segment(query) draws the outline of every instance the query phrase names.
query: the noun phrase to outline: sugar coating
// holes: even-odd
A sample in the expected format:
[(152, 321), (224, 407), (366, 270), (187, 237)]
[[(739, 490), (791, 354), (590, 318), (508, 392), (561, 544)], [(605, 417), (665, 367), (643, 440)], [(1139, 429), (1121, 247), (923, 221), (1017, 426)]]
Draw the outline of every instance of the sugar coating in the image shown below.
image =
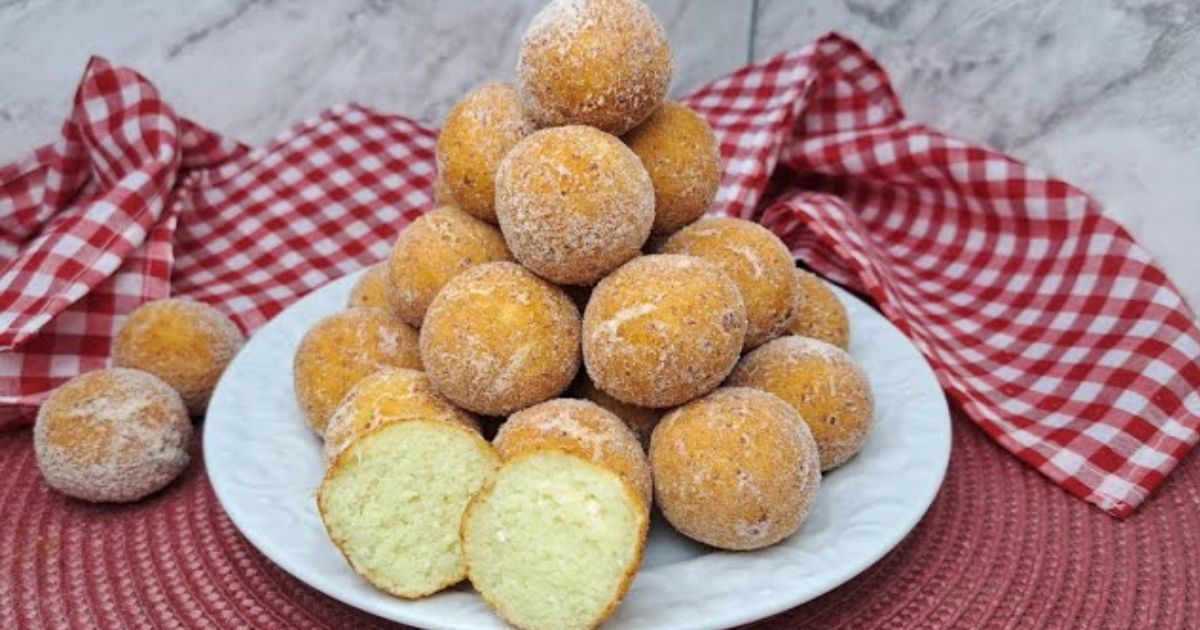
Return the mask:
[(376, 308), (360, 307), (346, 310), (321, 320), (303, 337), (294, 358), (294, 377), (297, 400), (308, 424), (319, 435), (324, 435), (329, 418), (347, 394), (359, 381), (380, 370), (391, 367), (421, 369), (417, 332), (386, 310)]
[(700, 218), (711, 205), (719, 186), (721, 175), (721, 158), (717, 141), (707, 122), (688, 107), (668, 101), (647, 119), (623, 137), (625, 142), (641, 160), (651, 178), (655, 193), (655, 217), (652, 234), (669, 234)]
[(450, 206), (457, 207), (458, 203), (455, 199), (452, 192), (446, 182), (444, 173), (439, 169), (434, 184), (433, 193), (435, 204), (439, 206)]
[(572, 397), (588, 400), (598, 405), (620, 418), (637, 436), (644, 450), (648, 450), (650, 437), (654, 428), (662, 416), (662, 410), (629, 404), (619, 400), (595, 386), (585, 371), (581, 371), (570, 391)]
[(460, 407), (485, 415), (504, 415), (558, 395), (570, 384), (579, 366), (580, 321), (577, 309), (562, 291), (513, 262), (493, 262), (475, 266), (450, 280), (432, 301), (420, 332), (420, 350), (427, 374), (438, 391)]
[(520, 142), (503, 160), (496, 176), (496, 209), (501, 229), (515, 258), (537, 274), (558, 284), (590, 285), (637, 254), (648, 237), (654, 218), (654, 191), (650, 178), (638, 157), (616, 138), (590, 127), (572, 126), (540, 130)]
[(715, 217), (701, 219), (675, 233), (659, 249), (660, 253), (693, 255), (714, 263), (736, 283), (746, 305), (748, 320), (745, 349), (750, 349), (780, 335), (792, 320), (796, 306), (796, 286), (794, 276), (794, 262), (788, 249), (776, 235), (757, 223), (735, 218)]
[(477, 419), (471, 414), (456, 407), (434, 389), (426, 374), (415, 370), (399, 368), (386, 368), (361, 380), (351, 389), (332, 415), (325, 430), (323, 454), (328, 466), (352, 441), (386, 423), (410, 420), (440, 420), (463, 426), (479, 433), (480, 428)]
[(465, 270), (482, 263), (512, 259), (503, 237), (495, 227), (453, 207), (440, 207), (421, 216), (403, 231), (397, 241), (389, 261), (392, 306), (403, 321), (415, 327), (421, 327), (427, 309), (440, 289), (453, 277)]
[(636, 435), (619, 417), (590, 401), (569, 399), (554, 399), (522, 410), (510, 416), (500, 428), (493, 442), (493, 446), (504, 461), (536, 450), (556, 449), (583, 457), (614, 471), (636, 490), (648, 509), (652, 500), (652, 485), (649, 464)]
[(822, 470), (829, 470), (844, 463), (861, 449), (873, 424), (874, 406), (869, 381), (848, 353), (833, 345), (816, 339), (790, 335), (767, 343), (743, 357), (728, 379), (729, 384), (756, 388), (775, 394), (794, 407), (810, 428), (820, 452)]
[(451, 110), (439, 135), (437, 143), (438, 171), (456, 206), (481, 219), (493, 223), (497, 221), (494, 206), (494, 180), (497, 167), (504, 156), (523, 138), (536, 130), (533, 121), (525, 115), (516, 89), (511, 84), (487, 83), (469, 93)]
[(650, 459), (655, 481), (655, 497), (665, 517), (677, 530), (691, 538), (722, 549), (739, 550), (759, 549), (781, 541), (796, 531), (809, 513), (818, 491), (821, 476), (819, 454), (810, 430), (791, 406), (774, 395), (749, 388), (724, 387), (670, 412), (659, 424), (652, 437)]
[(791, 334), (818, 339), (834, 345), (844, 350), (849, 348), (850, 326), (849, 319), (845, 307), (825, 281), (816, 275), (798, 268), (795, 273), (797, 285), (797, 303), (796, 314), (787, 330)]
[(115, 336), (111, 351), (113, 365), (141, 370), (153, 374), (178, 391), (191, 415), (202, 416), (217, 382), (227, 365), (244, 343), (244, 338), (239, 328), (221, 312), (209, 305), (189, 299), (175, 298), (144, 303), (129, 314)]
[(735, 284), (717, 267), (696, 257), (672, 255), (653, 255), (636, 258), (606, 277), (593, 291), (585, 313), (583, 327), (583, 355), (589, 377), (597, 387), (621, 401), (638, 406), (660, 408), (681, 404), (715, 388), (735, 365), (744, 340), (747, 323), (745, 306)]
[(353, 287), (347, 302), (347, 307), (373, 307), (391, 310), (389, 267), (385, 261), (371, 266), (361, 275)]
[(188, 446), (193, 428), (180, 395), (162, 380), (148, 373), (133, 369), (113, 368), (83, 374), (68, 381), (58, 388), (39, 409), (33, 433), (34, 449), (39, 468), (48, 485), (67, 495), (92, 502), (124, 502), (138, 500), (166, 486), (186, 468), (189, 462)]
[(541, 126), (576, 124), (589, 125), (614, 134), (623, 134), (645, 119), (661, 104), (668, 89), (674, 69), (671, 50), (664, 30), (651, 10), (639, 0), (553, 0), (535, 16), (523, 38), (517, 70), (521, 97), (528, 113)]

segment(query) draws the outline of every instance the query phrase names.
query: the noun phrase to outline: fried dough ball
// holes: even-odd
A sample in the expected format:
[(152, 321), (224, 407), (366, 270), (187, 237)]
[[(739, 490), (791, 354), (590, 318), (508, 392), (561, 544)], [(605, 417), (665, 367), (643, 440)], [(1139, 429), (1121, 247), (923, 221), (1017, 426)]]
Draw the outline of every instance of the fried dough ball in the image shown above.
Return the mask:
[(708, 123), (691, 109), (681, 104), (667, 102), (647, 119), (624, 136), (624, 141), (642, 161), (651, 178), (655, 193), (655, 217), (652, 234), (669, 234), (700, 218), (710, 206), (717, 192), (721, 176), (721, 158), (717, 141)]
[(562, 291), (514, 263), (494, 262), (475, 266), (450, 280), (431, 303), (420, 333), (421, 354), (428, 376), (438, 391), (460, 407), (485, 415), (503, 415), (556, 396), (569, 386), (579, 366), (580, 319), (576, 308)]
[(736, 283), (745, 302), (749, 322), (744, 347), (750, 349), (776, 337), (784, 331), (793, 317), (796, 304), (795, 266), (789, 251), (779, 238), (765, 228), (752, 222), (736, 218), (717, 217), (701, 219), (673, 234), (660, 249), (661, 254), (685, 254), (700, 257), (717, 265)]
[(387, 262), (382, 262), (373, 265), (363, 272), (352, 289), (347, 303), (348, 307), (371, 307), (391, 310), (392, 306), (389, 295), (390, 287), (389, 271)]
[(518, 93), (512, 85), (488, 82), (467, 94), (450, 112), (437, 140), (437, 154), (438, 170), (457, 207), (480, 219), (493, 223), (497, 221), (494, 205), (494, 177), (501, 160), (520, 140), (535, 130), (533, 122), (525, 116)]
[(539, 450), (556, 449), (586, 458), (615, 472), (637, 491), (648, 510), (652, 500), (652, 487), (649, 463), (636, 435), (622, 420), (610, 412), (590, 401), (569, 399), (555, 399), (530, 407), (511, 415), (501, 427), (492, 443), (502, 459), (509, 460), (519, 455)]
[(654, 192), (650, 178), (638, 157), (615, 137), (589, 127), (573, 126), (539, 130), (521, 142), (503, 159), (496, 176), (496, 210), (502, 232), (516, 259), (538, 275), (559, 284), (590, 285), (637, 254), (648, 237), (654, 218)]
[(402, 320), (415, 327), (420, 327), (430, 303), (443, 285), (462, 271), (482, 263), (512, 259), (502, 236), (495, 227), (453, 207), (441, 207), (427, 213), (408, 226), (400, 235), (389, 261), (392, 304)]
[(421, 369), (417, 332), (384, 309), (360, 307), (346, 310), (321, 320), (302, 338), (294, 358), (294, 375), (296, 396), (306, 421), (315, 432), (323, 436), (330, 417), (346, 395), (359, 381), (380, 370), (390, 367)]
[(445, 180), (444, 175), (441, 171), (438, 171), (434, 184), (434, 203), (438, 206), (448, 206), (457, 207), (458, 204)]
[(331, 417), (325, 430), (323, 455), (327, 464), (331, 463), (353, 440), (385, 423), (412, 419), (441, 420), (463, 426), (479, 432), (480, 428), (477, 419), (471, 414), (456, 407), (434, 389), (426, 374), (420, 371), (398, 368), (387, 368), (362, 379), (348, 393)]
[(736, 364), (746, 331), (746, 310), (735, 284), (713, 264), (691, 256), (655, 255), (635, 258), (606, 278), (594, 289), (585, 313), (583, 329), (583, 354), (589, 376), (597, 387), (624, 402), (640, 406), (662, 408), (680, 404), (715, 388)]
[(800, 336), (786, 336), (765, 344), (744, 357), (730, 376), (729, 384), (757, 388), (777, 395), (795, 408), (811, 429), (820, 453), (822, 471), (840, 466), (861, 449), (873, 423), (873, 400), (869, 383), (860, 368), (844, 350), (822, 341)]
[(791, 334), (822, 340), (845, 350), (849, 347), (850, 326), (846, 308), (824, 280), (812, 273), (797, 268), (796, 275), (798, 298), (798, 305), (795, 316), (787, 330)]
[(541, 126), (577, 124), (592, 126), (614, 134), (622, 134), (641, 122), (662, 104), (674, 71), (672, 55), (664, 30), (651, 10), (639, 0), (553, 0), (535, 16), (523, 38), (517, 71), (521, 96), (529, 115)]
[(793, 534), (805, 519), (815, 499), (820, 482), (820, 463), (816, 445), (807, 426), (791, 406), (772, 394), (748, 388), (721, 388), (668, 414), (654, 431), (650, 452), (656, 499), (665, 518), (682, 534), (715, 547), (732, 550), (746, 550), (767, 547)]
[(239, 328), (224, 314), (209, 305), (188, 299), (175, 298), (144, 303), (133, 311), (118, 330), (111, 349), (114, 366), (138, 369), (155, 375), (179, 392), (191, 415), (203, 416), (215, 385), (226, 367), (243, 344), (244, 338)]
[(582, 371), (571, 390), (571, 396), (593, 402), (621, 419), (636, 434), (643, 449), (648, 451), (650, 439), (653, 429), (659, 421), (662, 415), (662, 410), (629, 404), (619, 400), (595, 386), (584, 370)]
[(52, 393), (39, 410), (33, 434), (37, 463), (48, 486), (72, 497), (94, 502), (125, 502), (138, 500), (166, 486), (185, 469), (189, 461), (187, 449), (193, 428), (178, 392), (156, 376), (134, 369), (114, 368), (87, 373), (69, 380)]

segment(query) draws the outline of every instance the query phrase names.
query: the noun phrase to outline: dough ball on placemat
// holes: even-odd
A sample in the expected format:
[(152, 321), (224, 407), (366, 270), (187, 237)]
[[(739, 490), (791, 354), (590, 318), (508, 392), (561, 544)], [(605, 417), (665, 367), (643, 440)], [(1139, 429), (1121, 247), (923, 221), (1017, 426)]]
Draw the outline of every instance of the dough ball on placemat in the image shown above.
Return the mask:
[(187, 447), (193, 429), (180, 395), (162, 380), (148, 373), (132, 369), (115, 368), (87, 373), (70, 380), (58, 388), (40, 408), (33, 433), (37, 463), (48, 485), (70, 496), (94, 502), (125, 502), (140, 499), (166, 486), (185, 469), (189, 461)]
[(438, 170), (457, 207), (483, 220), (495, 223), (497, 219), (494, 207), (494, 177), (501, 160), (516, 143), (535, 130), (534, 124), (523, 112), (521, 102), (514, 87), (505, 84), (487, 83), (467, 94), (450, 112), (437, 139), (437, 154)]
[(141, 370), (153, 374), (178, 391), (191, 415), (201, 416), (205, 411), (213, 390), (222, 373), (244, 342), (244, 337), (236, 325), (220, 311), (206, 304), (188, 299), (176, 298), (147, 302), (131, 312), (115, 336), (111, 351), (114, 366)]
[(750, 388), (721, 388), (668, 414), (656, 428), (652, 438), (650, 456), (655, 482), (656, 500), (664, 516), (677, 530), (691, 538), (719, 548), (734, 550), (755, 549), (771, 545), (793, 534), (806, 517), (815, 498), (820, 480), (819, 456), (810, 431), (792, 407), (774, 395)]
[(317, 503), (326, 531), (356, 572), (379, 588), (406, 599), (424, 596), (461, 581), (466, 574), (459, 539), (459, 527), (466, 504), (491, 476), (500, 461), (488, 444), (472, 429), (439, 420), (408, 420), (384, 424), (354, 440), (328, 469), (318, 492)]
[(316, 433), (324, 435), (329, 418), (351, 388), (364, 378), (382, 369), (390, 367), (421, 369), (417, 332), (384, 309), (372, 308), (353, 308), (320, 320), (302, 339), (294, 358), (294, 376), (297, 399), (306, 420)]
[(495, 227), (455, 208), (441, 207), (425, 214), (408, 226), (398, 238), (389, 262), (392, 302), (401, 319), (413, 326), (421, 327), (428, 306), (445, 283), (461, 272), (478, 264), (512, 259), (503, 237)]
[(638, 157), (616, 138), (590, 127), (574, 126), (540, 130), (519, 143), (503, 161), (497, 174), (496, 207), (501, 229), (515, 258), (537, 274), (559, 284), (590, 285), (637, 254), (648, 237), (654, 218), (654, 192), (650, 178)]
[(869, 384), (864, 374), (848, 353), (828, 343), (815, 339), (789, 335), (767, 343), (743, 357), (729, 378), (729, 384), (756, 388), (775, 394), (793, 406), (811, 429), (820, 452), (822, 471), (838, 467), (859, 451), (866, 440), (873, 422), (873, 400)]
[(797, 285), (797, 311), (787, 330), (791, 334), (818, 339), (834, 345), (844, 350), (849, 348), (850, 327), (847, 311), (837, 296), (824, 280), (812, 273), (797, 268), (795, 273)]
[(514, 263), (496, 262), (476, 266), (449, 280), (431, 304), (420, 332), (420, 349), (427, 374), (438, 391), (460, 407), (485, 415), (503, 415), (556, 396), (567, 388), (578, 370), (580, 321), (577, 309), (561, 290)]
[(655, 194), (655, 218), (652, 230), (653, 234), (669, 234), (700, 218), (710, 206), (717, 192), (721, 176), (721, 158), (717, 141), (707, 122), (688, 107), (668, 102), (622, 138), (642, 161), (653, 183)]
[(347, 303), (348, 307), (371, 307), (392, 310), (392, 304), (389, 296), (390, 284), (388, 264), (384, 262), (373, 265), (363, 273), (353, 287)]
[(583, 331), (583, 352), (588, 374), (596, 386), (625, 403), (660, 408), (681, 404), (716, 387), (736, 364), (746, 332), (746, 310), (736, 286), (716, 265), (691, 256), (657, 255), (636, 258), (608, 276), (594, 289), (585, 312)]
[(595, 627), (611, 614), (624, 596), (640, 564), (648, 528), (648, 511), (634, 490), (617, 474), (586, 459), (558, 451), (536, 451), (509, 460), (498, 470), (492, 482), (473, 499), (464, 515), (461, 533), (468, 577), (487, 603), (512, 625), (528, 630), (581, 630)]

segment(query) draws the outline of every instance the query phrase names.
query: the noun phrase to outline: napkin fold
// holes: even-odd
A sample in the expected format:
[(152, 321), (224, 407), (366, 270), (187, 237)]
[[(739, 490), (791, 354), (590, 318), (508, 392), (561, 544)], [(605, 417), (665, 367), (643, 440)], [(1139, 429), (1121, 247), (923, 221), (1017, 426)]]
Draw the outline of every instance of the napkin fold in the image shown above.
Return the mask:
[[(1120, 518), (1131, 514), (1178, 464), (1200, 437), (1200, 335), (1195, 316), (1150, 256), (1084, 192), (995, 151), (965, 143), (906, 119), (883, 69), (852, 41), (834, 34), (719, 79), (683, 100), (711, 122), (725, 158), (722, 186), (712, 211), (760, 221), (781, 236), (801, 262), (871, 299), (926, 355), (948, 393), (988, 436), (1073, 494)], [(339, 106), (300, 124), (262, 149), (250, 149), (176, 115), (146, 79), (96, 57), (89, 63), (59, 140), (0, 170), (0, 428), (22, 427), (53, 388), (74, 375), (105, 366), (112, 335), (125, 314), (144, 301), (179, 294), (220, 307), (248, 333), (313, 288), (385, 257), (398, 231), (432, 205), (436, 133), (409, 119), (353, 105)]]

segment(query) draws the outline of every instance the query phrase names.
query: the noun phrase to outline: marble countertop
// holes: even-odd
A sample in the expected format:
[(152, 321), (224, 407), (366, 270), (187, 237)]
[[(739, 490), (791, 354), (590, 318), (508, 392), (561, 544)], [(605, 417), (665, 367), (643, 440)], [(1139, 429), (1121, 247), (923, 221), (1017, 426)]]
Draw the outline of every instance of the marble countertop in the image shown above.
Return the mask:
[[(1195, 308), (1200, 306), (1200, 263), (1193, 252), (1200, 225), (1200, 1), (1183, 0), (648, 0), (670, 32), (678, 67), (674, 91), (681, 94), (748, 61), (803, 45), (828, 30), (842, 31), (876, 55), (891, 74), (909, 115), (959, 136), (1003, 150), (1090, 190), (1153, 253)], [(182, 4), (149, 0), (0, 0), (0, 163), (19, 156), (56, 135), (87, 57), (96, 53), (137, 69), (154, 81), (182, 114), (249, 143), (258, 143), (330, 105), (352, 100), (383, 110), (408, 114), (434, 126), (459, 96), (482, 80), (511, 78), (521, 31), (545, 0), (344, 0), (201, 0)]]

